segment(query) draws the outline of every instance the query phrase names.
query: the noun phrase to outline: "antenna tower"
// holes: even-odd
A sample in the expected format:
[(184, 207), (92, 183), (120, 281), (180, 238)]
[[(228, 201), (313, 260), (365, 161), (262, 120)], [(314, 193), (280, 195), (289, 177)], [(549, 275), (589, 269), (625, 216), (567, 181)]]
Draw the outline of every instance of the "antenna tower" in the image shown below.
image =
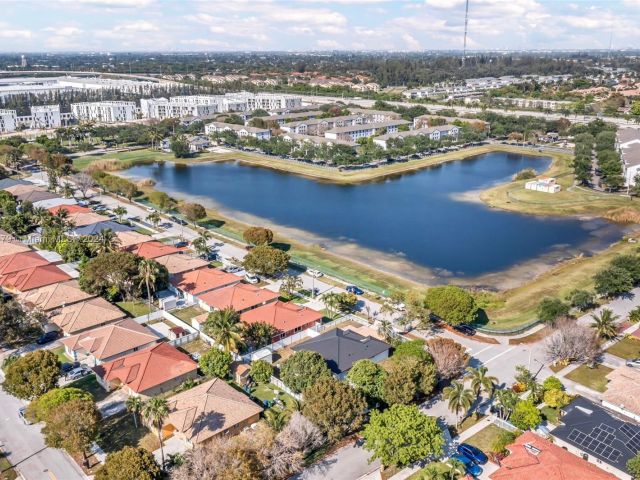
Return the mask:
[(469, 4), (469, 0), (466, 0), (465, 14), (464, 29), (463, 51), (462, 62), (462, 67), (464, 67), (465, 66), (466, 54), (467, 38), (468, 28), (468, 20)]

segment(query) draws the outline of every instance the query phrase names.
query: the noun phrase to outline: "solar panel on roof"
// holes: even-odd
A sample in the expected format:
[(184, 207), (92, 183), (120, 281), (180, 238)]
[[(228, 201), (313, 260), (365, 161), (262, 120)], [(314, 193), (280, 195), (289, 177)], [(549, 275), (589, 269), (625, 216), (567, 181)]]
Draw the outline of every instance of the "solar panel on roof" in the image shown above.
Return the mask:
[(616, 429), (608, 425), (601, 423), (600, 426), (601, 429), (611, 434), (614, 434)]

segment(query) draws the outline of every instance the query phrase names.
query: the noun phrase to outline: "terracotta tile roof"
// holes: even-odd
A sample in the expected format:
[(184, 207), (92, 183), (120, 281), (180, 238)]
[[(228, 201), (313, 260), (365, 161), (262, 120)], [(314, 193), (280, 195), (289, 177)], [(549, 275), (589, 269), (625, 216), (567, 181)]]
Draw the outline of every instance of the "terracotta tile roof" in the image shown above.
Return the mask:
[(242, 314), (240, 320), (247, 324), (251, 324), (260, 322), (269, 324), (276, 328), (279, 332), (288, 332), (311, 323), (317, 322), (322, 320), (323, 315), (316, 311), (306, 307), (301, 306), (291, 302), (285, 302), (277, 301), (248, 311)]
[(66, 210), (69, 214), (82, 213), (90, 213), (93, 211), (87, 207), (83, 207), (79, 205), (75, 204), (76, 205), (60, 205), (48, 208), (47, 210), (52, 214), (55, 215), (61, 210)]
[[(609, 381), (607, 388), (602, 397), (603, 400), (622, 408), (636, 415), (640, 415), (640, 372), (638, 369), (625, 366), (621, 366), (609, 373), (606, 377)], [(640, 347), (640, 342), (637, 343)]]
[(240, 278), (234, 275), (217, 269), (209, 268), (203, 268), (177, 275), (170, 280), (172, 285), (179, 289), (192, 295), (196, 295), (227, 286), (239, 283)]
[(170, 245), (167, 245), (161, 242), (154, 240), (153, 240), (135, 245), (129, 248), (128, 251), (142, 257), (149, 259), (154, 259), (163, 256), (181, 252), (183, 250)]
[(120, 248), (127, 249), (136, 245), (152, 240), (152, 237), (140, 233), (132, 230), (130, 231), (124, 231), (116, 232), (116, 235), (120, 241)]
[(95, 327), (124, 318), (125, 314), (119, 309), (100, 296), (61, 308), (60, 312), (50, 318), (50, 321), (54, 323), (66, 333), (71, 334)]
[(34, 202), (56, 198), (59, 198), (59, 196), (48, 191), (45, 188), (37, 186), (33, 184), (19, 184), (5, 189), (5, 191), (10, 192), (18, 201), (29, 201)]
[(235, 285), (212, 291), (199, 296), (199, 299), (211, 307), (220, 310), (230, 307), (239, 312), (279, 299), (278, 294), (269, 290), (258, 288), (252, 285), (246, 284)]
[(46, 189), (39, 187), (32, 183), (26, 184), (19, 184), (3, 189), (15, 196), (27, 193), (34, 191), (46, 191)]
[(147, 346), (160, 340), (151, 330), (131, 319), (125, 319), (115, 323), (97, 328), (69, 337), (64, 338), (60, 341), (71, 350), (89, 354), (99, 360), (103, 360), (126, 352), (133, 349)]
[(27, 252), (22, 252), (0, 257), (0, 276), (2, 276), (17, 272), (29, 268), (51, 264), (51, 262), (40, 255), (35, 251), (29, 251)]
[(90, 225), (101, 222), (103, 222), (109, 218), (92, 212), (76, 212), (68, 215), (67, 220), (75, 225), (75, 227), (80, 227)]
[(6, 275), (0, 277), (0, 286), (13, 291), (23, 292), (49, 285), (66, 281), (72, 279), (69, 275), (53, 264), (46, 265), (29, 268), (13, 273)]
[(12, 255), (18, 253), (24, 252), (31, 251), (30, 247), (22, 242), (16, 239), (6, 231), (0, 229), (0, 256)]
[(25, 305), (31, 305), (45, 312), (92, 298), (95, 296), (81, 290), (77, 281), (71, 279), (71, 281), (49, 285), (22, 293), (18, 296), (18, 300)]
[(170, 274), (175, 274), (187, 272), (208, 266), (208, 262), (200, 258), (196, 258), (186, 254), (171, 254), (166, 256), (156, 257), (154, 260), (160, 264), (165, 266)]
[(529, 431), (517, 438), (515, 442), (507, 447), (511, 454), (501, 461), (501, 468), (488, 476), (493, 480), (613, 480), (617, 477), (600, 469), (596, 466), (541, 437)]
[(165, 423), (173, 425), (176, 429), (184, 434), (188, 441), (194, 444), (200, 443), (237, 425), (260, 413), (264, 410), (252, 401), (246, 395), (227, 384), (224, 380), (215, 378), (189, 390), (177, 394), (167, 399), (170, 413)]
[(140, 393), (190, 372), (196, 372), (198, 365), (189, 356), (181, 352), (167, 343), (161, 343), (155, 346), (136, 352), (93, 368), (97, 375), (109, 382), (118, 380), (136, 393)]

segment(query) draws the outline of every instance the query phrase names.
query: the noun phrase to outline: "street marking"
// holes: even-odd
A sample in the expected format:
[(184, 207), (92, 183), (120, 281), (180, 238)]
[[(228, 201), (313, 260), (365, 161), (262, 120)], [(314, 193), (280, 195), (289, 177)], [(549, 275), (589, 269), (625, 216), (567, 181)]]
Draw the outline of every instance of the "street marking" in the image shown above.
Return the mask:
[(515, 346), (512, 347), (497, 355), (482, 363), (485, 365), (494, 360), (508, 353), (517, 347)]
[(478, 355), (483, 352), (487, 350), (495, 347), (495, 345), (491, 345), (482, 349), (477, 352), (473, 353), (475, 352), (471, 351), (472, 355)]

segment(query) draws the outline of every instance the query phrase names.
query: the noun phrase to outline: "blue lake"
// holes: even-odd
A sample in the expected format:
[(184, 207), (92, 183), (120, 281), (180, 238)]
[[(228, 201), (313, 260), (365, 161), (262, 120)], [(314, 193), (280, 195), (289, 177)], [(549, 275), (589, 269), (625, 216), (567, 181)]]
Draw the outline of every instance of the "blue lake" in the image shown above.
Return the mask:
[(372, 264), (376, 253), (394, 255), (404, 261), (439, 272), (444, 276), (467, 278), (504, 270), (539, 257), (554, 255), (559, 259), (579, 253), (588, 254), (603, 248), (621, 237), (622, 228), (602, 220), (585, 220), (574, 218), (545, 218), (491, 209), (480, 203), (472, 192), (509, 180), (515, 173), (525, 168), (544, 171), (552, 161), (547, 157), (494, 152), (373, 182), (354, 185), (338, 185), (234, 162), (197, 164), (181, 167), (170, 162), (132, 167), (123, 175), (135, 178), (152, 178), (159, 189), (174, 195), (196, 198), (219, 208), (226, 214), (236, 212), (267, 220), (271, 224), (297, 229), (336, 242), (355, 243), (373, 251)]

